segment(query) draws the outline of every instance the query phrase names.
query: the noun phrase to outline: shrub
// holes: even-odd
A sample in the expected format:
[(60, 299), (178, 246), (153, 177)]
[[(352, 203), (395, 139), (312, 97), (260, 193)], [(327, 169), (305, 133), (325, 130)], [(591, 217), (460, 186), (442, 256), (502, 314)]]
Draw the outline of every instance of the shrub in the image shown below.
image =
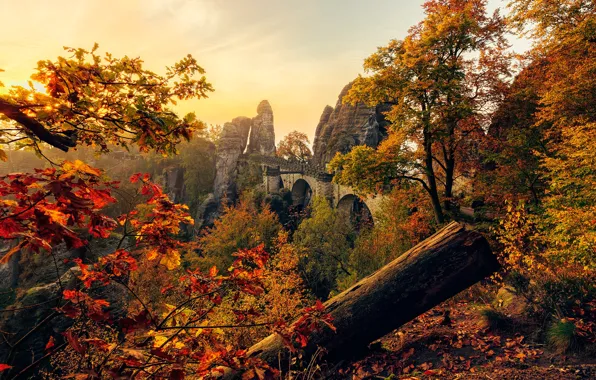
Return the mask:
[(491, 330), (502, 330), (512, 326), (512, 319), (502, 312), (491, 308), (485, 308), (480, 311), (481, 316), (484, 327), (485, 327)]
[(306, 284), (317, 298), (326, 299), (332, 290), (336, 288), (337, 281), (340, 274), (351, 275), (347, 267), (348, 255), (350, 246), (349, 239), (352, 232), (351, 225), (344, 220), (325, 198), (316, 196), (313, 200), (310, 217), (302, 221), (294, 234), (294, 244), (305, 251), (306, 255), (300, 262), (300, 269)]
[(577, 341), (576, 328), (573, 322), (563, 319), (552, 324), (547, 332), (548, 343), (559, 353), (564, 353), (577, 347)]
[(249, 249), (254, 248), (261, 244), (269, 251), (273, 245), (281, 226), (276, 215), (266, 206), (259, 210), (251, 199), (243, 199), (235, 206), (226, 206), (220, 219), (216, 220), (213, 227), (207, 230), (205, 234), (199, 239), (199, 247), (203, 256), (208, 260), (199, 260), (199, 263), (209, 261), (208, 266), (202, 265), (203, 270), (212, 265), (227, 269), (233, 260), (233, 254), (240, 249)]

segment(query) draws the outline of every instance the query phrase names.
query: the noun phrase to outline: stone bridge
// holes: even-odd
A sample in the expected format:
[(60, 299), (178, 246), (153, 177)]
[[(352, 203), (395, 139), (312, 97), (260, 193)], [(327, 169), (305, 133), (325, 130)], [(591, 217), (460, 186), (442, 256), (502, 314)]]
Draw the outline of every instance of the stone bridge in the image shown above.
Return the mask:
[(361, 200), (351, 188), (336, 184), (332, 182), (333, 175), (327, 173), (323, 168), (307, 163), (286, 160), (278, 157), (257, 155), (250, 155), (244, 159), (263, 165), (263, 187), (267, 193), (277, 193), (284, 189), (291, 191), (294, 206), (306, 207), (314, 196), (323, 196), (328, 199), (333, 206), (348, 215), (352, 221), (363, 218), (375, 221), (382, 201), (382, 196), (371, 196)]

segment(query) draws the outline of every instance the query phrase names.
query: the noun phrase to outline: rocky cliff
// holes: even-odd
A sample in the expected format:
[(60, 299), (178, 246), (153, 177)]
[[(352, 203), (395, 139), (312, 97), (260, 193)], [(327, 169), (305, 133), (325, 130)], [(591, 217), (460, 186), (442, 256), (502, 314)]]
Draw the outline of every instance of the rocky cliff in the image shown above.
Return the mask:
[(226, 198), (230, 201), (234, 201), (236, 197), (236, 182), (239, 156), (244, 153), (251, 154), (275, 155), (275, 138), (272, 108), (267, 100), (263, 100), (257, 107), (257, 114), (254, 118), (242, 117), (234, 118), (231, 122), (225, 123), (216, 152), (216, 175), (214, 185), (214, 194), (216, 201)]
[(273, 119), (273, 112), (268, 100), (264, 100), (257, 106), (257, 116), (253, 118), (250, 131), (250, 138), (246, 153), (259, 153), (263, 155), (273, 155), (275, 152), (275, 137)]
[(385, 136), (388, 123), (384, 118), (383, 113), (389, 109), (388, 105), (382, 104), (375, 107), (369, 107), (362, 103), (353, 106), (349, 104), (343, 104), (342, 100), (353, 84), (350, 83), (344, 87), (339, 96), (335, 108), (326, 105), (316, 129), (313, 145), (313, 159), (315, 164), (324, 167), (333, 157), (337, 152), (348, 153), (354, 145), (365, 145), (376, 147)]
[(229, 202), (235, 201), (238, 195), (237, 182), (238, 174), (242, 169), (239, 163), (239, 159), (242, 154), (252, 154), (275, 155), (275, 137), (272, 108), (267, 100), (263, 100), (257, 107), (257, 114), (254, 118), (243, 117), (236, 117), (230, 122), (224, 124), (216, 152), (216, 172), (213, 190), (213, 194), (208, 197), (198, 209), (195, 219), (195, 230), (212, 223), (217, 214), (221, 201), (225, 199)]
[[(77, 289), (81, 287), (80, 280), (81, 271), (72, 260), (76, 258), (93, 261), (114, 251), (120, 243), (120, 238), (115, 236), (107, 239), (91, 239), (87, 246), (76, 249), (68, 249), (62, 244), (51, 249), (54, 260), (47, 254), (34, 254), (30, 252), (19, 253), (23, 258), (20, 268), (16, 267), (16, 280), (7, 288), (5, 282), (2, 286), (2, 312), (0, 316), (0, 331), (7, 331), (4, 338), (0, 343), (0, 363), (11, 363), (14, 367), (23, 368), (45, 356), (45, 346), (52, 335), (56, 340), (56, 347), (65, 340), (60, 334), (72, 325), (72, 320), (56, 312), (54, 308), (63, 304), (61, 298), (63, 289)], [(106, 310), (114, 319), (123, 318), (129, 297), (124, 287), (114, 284), (104, 287), (99, 287), (93, 290), (92, 296), (109, 301), (109, 306)], [(26, 376), (22, 375), (17, 378), (41, 378), (37, 375)], [(9, 264), (2, 264), (0, 268), (6, 269)]]

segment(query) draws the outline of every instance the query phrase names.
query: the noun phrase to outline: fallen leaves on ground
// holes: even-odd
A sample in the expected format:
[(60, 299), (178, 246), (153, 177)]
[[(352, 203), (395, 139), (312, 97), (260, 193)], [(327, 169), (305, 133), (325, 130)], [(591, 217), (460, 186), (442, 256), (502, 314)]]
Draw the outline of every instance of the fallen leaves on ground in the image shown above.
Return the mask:
[[(465, 302), (453, 303), (438, 306), (381, 339), (374, 347), (382, 347), (371, 353), (366, 357), (339, 370), (339, 377), (354, 380), (367, 379), (455, 379), (563, 379), (590, 378), (596, 374), (596, 366), (589, 365), (581, 371), (575, 367), (557, 366), (550, 364), (542, 346), (523, 335), (523, 326), (516, 326), (506, 331), (492, 330), (484, 326), (479, 315), (477, 307)], [(450, 315), (449, 323), (445, 323), (445, 315)], [(585, 371), (587, 377), (582, 377)]]

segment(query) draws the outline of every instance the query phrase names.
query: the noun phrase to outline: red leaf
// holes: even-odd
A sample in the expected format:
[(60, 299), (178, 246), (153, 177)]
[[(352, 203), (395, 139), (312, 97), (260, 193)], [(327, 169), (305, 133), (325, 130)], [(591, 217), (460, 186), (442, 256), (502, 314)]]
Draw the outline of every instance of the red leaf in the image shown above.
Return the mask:
[(73, 335), (72, 331), (68, 331), (62, 334), (66, 337), (66, 338), (69, 344), (74, 350), (80, 354), (84, 354), (85, 353), (85, 349), (80, 343), (77, 337)]
[(12, 368), (12, 366), (5, 364), (0, 364), (0, 372), (1, 372), (8, 369)]
[(51, 336), (48, 341), (45, 347), (45, 350), (49, 350), (55, 346), (55, 341), (53, 336)]

